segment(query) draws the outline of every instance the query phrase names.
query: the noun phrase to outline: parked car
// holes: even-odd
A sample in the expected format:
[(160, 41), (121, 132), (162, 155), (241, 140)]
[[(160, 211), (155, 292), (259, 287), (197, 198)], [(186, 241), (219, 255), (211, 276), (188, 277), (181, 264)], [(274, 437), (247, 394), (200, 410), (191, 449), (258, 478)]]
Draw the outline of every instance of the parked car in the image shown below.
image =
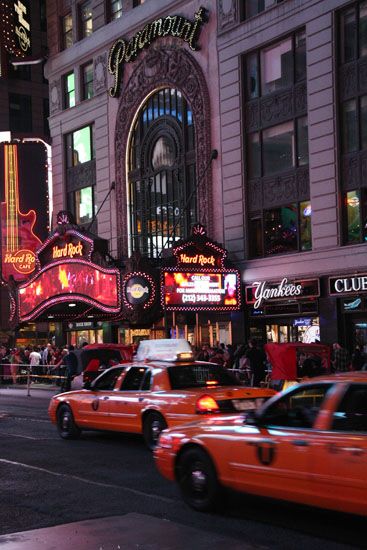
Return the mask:
[(221, 414), (253, 409), (261, 405), (263, 401), (275, 394), (274, 390), (263, 388), (249, 388), (240, 385), (237, 379), (226, 369), (214, 363), (195, 362), (188, 343), (184, 340), (156, 340), (156, 344), (143, 344), (137, 351), (137, 361), (123, 364), (109, 369), (103, 373), (85, 389), (63, 393), (52, 397), (49, 407), (49, 414), (52, 422), (57, 425), (60, 436), (66, 439), (78, 437), (83, 429), (97, 429), (123, 432), (142, 433), (149, 448), (155, 448), (160, 432), (165, 428), (179, 425), (201, 418), (212, 418)]
[(222, 501), (222, 493), (224, 488), (346, 512), (367, 516), (367, 372), (318, 377), (289, 388), (271, 399), (252, 415), (210, 418), (206, 421), (163, 431), (155, 451), (156, 465), (163, 476), (178, 483), (184, 500), (192, 507), (201, 511), (213, 510)]
[(85, 382), (91, 382), (105, 370), (114, 365), (121, 364), (133, 361), (134, 345), (128, 345), (108, 343), (100, 343), (98, 344), (89, 344), (80, 349), (77, 349), (69, 353), (74, 353), (76, 357), (78, 366), (76, 376), (71, 385), (71, 389), (80, 389)]

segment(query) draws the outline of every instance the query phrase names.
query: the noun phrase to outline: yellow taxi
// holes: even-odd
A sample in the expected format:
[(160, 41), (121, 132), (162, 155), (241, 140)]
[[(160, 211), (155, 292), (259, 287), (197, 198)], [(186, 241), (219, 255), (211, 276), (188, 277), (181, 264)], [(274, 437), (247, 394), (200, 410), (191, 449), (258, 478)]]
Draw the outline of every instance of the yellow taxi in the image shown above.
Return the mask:
[(84, 429), (119, 431), (123, 432), (142, 433), (149, 448), (153, 449), (156, 445), (160, 432), (165, 428), (187, 423), (200, 418), (205, 419), (225, 413), (256, 409), (267, 399), (276, 394), (274, 390), (263, 388), (249, 388), (241, 385), (234, 375), (224, 368), (214, 363), (194, 362), (189, 344), (184, 340), (157, 340), (141, 342), (137, 352), (136, 361), (110, 368), (83, 389), (59, 394), (51, 399), (48, 412), (51, 420), (57, 426), (60, 436), (65, 439), (77, 438)]
[(212, 418), (203, 422), (162, 431), (155, 453), (156, 464), (161, 474), (170, 480), (178, 482), (184, 500), (195, 509), (205, 511), (215, 508), (222, 499), (222, 490), (226, 488), (355, 514), (367, 515), (367, 372), (360, 372), (314, 378), (292, 387), (272, 398), (253, 414), (248, 414), (246, 418), (239, 416)]

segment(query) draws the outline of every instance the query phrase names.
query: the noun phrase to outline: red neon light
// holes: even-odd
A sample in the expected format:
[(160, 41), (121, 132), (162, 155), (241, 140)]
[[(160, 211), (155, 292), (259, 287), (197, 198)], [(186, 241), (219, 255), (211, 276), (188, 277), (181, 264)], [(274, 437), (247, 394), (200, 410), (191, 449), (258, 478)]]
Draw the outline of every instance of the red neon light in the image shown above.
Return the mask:
[(231, 311), (240, 309), (241, 305), (240, 284), (240, 275), (238, 270), (203, 270), (192, 272), (180, 271), (170, 268), (162, 272), (162, 291), (161, 295), (162, 307), (169, 311), (177, 310), (196, 311)]
[(106, 269), (82, 260), (70, 260), (66, 262), (58, 262), (44, 268), (29, 282), (19, 287), (19, 317), (22, 322), (33, 319), (42, 312), (58, 303), (78, 301), (88, 304), (106, 313), (118, 313), (121, 307), (120, 298), (120, 275), (117, 269)]
[(17, 144), (4, 144), (4, 171), (5, 193), (5, 201), (1, 205), (2, 220), (1, 224), (2, 230), (2, 277), (4, 281), (8, 281), (11, 274), (16, 281), (22, 281), (35, 270), (35, 250), (41, 243), (40, 239), (34, 234), (33, 229), (37, 218), (36, 213), (33, 209), (29, 210), (26, 214), (22, 214), (19, 209), (18, 153)]

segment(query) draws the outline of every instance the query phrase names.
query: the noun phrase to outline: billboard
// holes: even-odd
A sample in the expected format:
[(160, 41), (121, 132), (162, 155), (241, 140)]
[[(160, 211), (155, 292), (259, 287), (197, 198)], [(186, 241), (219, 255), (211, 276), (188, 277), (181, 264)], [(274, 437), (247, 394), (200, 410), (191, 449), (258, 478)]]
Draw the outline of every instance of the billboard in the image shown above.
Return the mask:
[(210, 271), (201, 272), (197, 271), (178, 271), (168, 270), (163, 272), (163, 279), (162, 283), (164, 307), (168, 310), (237, 310), (240, 306), (240, 276), (238, 270), (221, 270), (220, 272)]
[(66, 262), (55, 263), (43, 269), (27, 283), (19, 287), (19, 321), (26, 321), (34, 318), (45, 310), (58, 303), (79, 301), (108, 313), (116, 313), (120, 310), (119, 279), (119, 272), (115, 269), (106, 269), (82, 260), (70, 260)]
[(48, 223), (49, 215), (47, 169), (47, 152), (44, 144), (40, 142), (18, 142), (16, 143), (0, 143), (0, 166), (1, 233), (1, 250), (2, 254), (1, 271), (2, 278), (6, 283), (12, 275), (17, 282), (26, 280), (35, 268), (35, 251), (48, 234)]

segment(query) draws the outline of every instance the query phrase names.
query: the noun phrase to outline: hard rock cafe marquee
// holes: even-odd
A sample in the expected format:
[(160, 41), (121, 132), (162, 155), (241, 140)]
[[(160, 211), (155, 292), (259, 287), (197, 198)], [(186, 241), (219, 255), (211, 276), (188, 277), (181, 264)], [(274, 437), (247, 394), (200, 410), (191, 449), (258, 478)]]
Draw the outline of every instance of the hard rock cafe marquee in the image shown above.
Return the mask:
[[(192, 342), (208, 340), (202, 332), (199, 315), (205, 326), (218, 324), (214, 335), (219, 337), (218, 317), (210, 319), (211, 312), (224, 314), (241, 309), (240, 273), (228, 262), (226, 250), (208, 238), (203, 225), (196, 225), (190, 238), (177, 244), (173, 249), (173, 256), (166, 260), (160, 270), (147, 267), (142, 261), (140, 269), (120, 269), (107, 264), (105, 259), (108, 255), (107, 241), (83, 231), (71, 222), (67, 212), (59, 212), (57, 226), (47, 239), (38, 249), (36, 255), (36, 269), (27, 281), (10, 286), (13, 322), (19, 324), (37, 320), (73, 321), (86, 322), (91, 319), (128, 323), (137, 329), (165, 319), (165, 332), (171, 331), (172, 336), (190, 337), (190, 330), (193, 330)], [(190, 327), (186, 315), (195, 314), (195, 327)], [(178, 326), (187, 327), (179, 334)]]

